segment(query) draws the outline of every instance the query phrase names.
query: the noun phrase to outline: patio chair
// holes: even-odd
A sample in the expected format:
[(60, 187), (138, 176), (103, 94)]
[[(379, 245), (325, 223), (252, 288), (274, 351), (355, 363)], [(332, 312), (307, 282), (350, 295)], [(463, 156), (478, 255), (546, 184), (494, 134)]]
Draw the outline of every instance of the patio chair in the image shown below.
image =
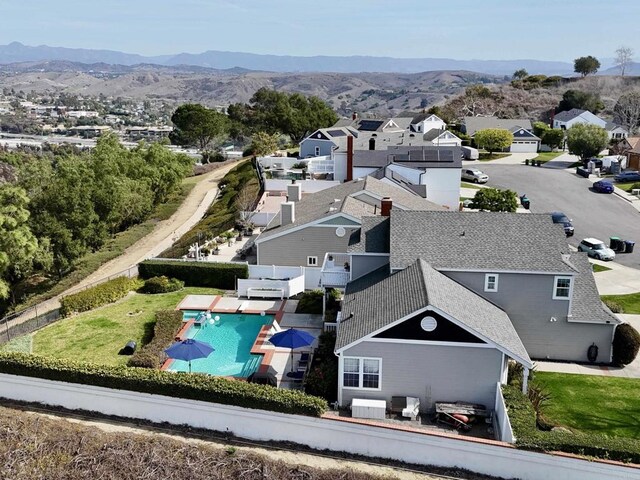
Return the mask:
[(310, 358), (310, 353), (308, 352), (302, 352), (300, 358), (298, 362), (298, 370), (302, 369), (306, 370), (309, 364)]
[(416, 397), (406, 397), (406, 407), (402, 411), (402, 416), (407, 418), (411, 418), (411, 420), (416, 420), (419, 413), (420, 404), (420, 400)]

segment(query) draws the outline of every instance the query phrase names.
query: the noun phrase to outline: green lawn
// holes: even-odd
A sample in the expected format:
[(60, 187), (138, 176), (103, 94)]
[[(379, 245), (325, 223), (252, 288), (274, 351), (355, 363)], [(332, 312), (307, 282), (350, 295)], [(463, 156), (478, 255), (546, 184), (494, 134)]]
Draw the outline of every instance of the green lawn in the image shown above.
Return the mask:
[(601, 300), (610, 300), (615, 302), (622, 306), (624, 314), (640, 314), (640, 293), (632, 293), (634, 294), (620, 295), (609, 295), (601, 296)]
[(592, 264), (593, 272), (595, 273), (599, 272), (608, 271), (612, 269), (610, 268), (602, 265), (596, 264)]
[(563, 154), (565, 152), (540, 152), (537, 157), (536, 157), (532, 160), (540, 161), (543, 163), (545, 163), (556, 158), (557, 157)]
[(509, 153), (494, 153), (490, 156), (491, 155), (487, 152), (480, 152), (479, 155), (479, 161), (488, 161), (495, 160), (497, 159), (506, 157), (512, 155)]
[(177, 292), (153, 295), (132, 293), (124, 299), (116, 303), (58, 321), (32, 334), (33, 338), (33, 353), (43, 355), (112, 365), (125, 364), (128, 357), (118, 355), (118, 351), (130, 340), (136, 341), (139, 347), (150, 340), (156, 310), (174, 309), (186, 294), (218, 294), (222, 292), (214, 289), (189, 287)]
[(639, 188), (637, 186), (638, 184), (639, 186), (640, 182), (623, 182), (617, 183), (619, 182), (613, 182), (613, 181), (612, 177), (611, 180), (615, 185), (616, 187), (620, 188), (625, 191), (630, 193), (632, 189), (632, 188), (635, 184), (636, 186), (635, 188)]
[(585, 432), (640, 439), (640, 379), (635, 379), (589, 375), (566, 374), (543, 372), (536, 372), (536, 380), (544, 384), (551, 395), (551, 399), (543, 409), (543, 414), (548, 421), (554, 424)]
[(464, 188), (476, 189), (477, 190), (483, 188), (478, 185), (472, 183), (464, 182), (465, 181), (461, 182), (461, 187)]

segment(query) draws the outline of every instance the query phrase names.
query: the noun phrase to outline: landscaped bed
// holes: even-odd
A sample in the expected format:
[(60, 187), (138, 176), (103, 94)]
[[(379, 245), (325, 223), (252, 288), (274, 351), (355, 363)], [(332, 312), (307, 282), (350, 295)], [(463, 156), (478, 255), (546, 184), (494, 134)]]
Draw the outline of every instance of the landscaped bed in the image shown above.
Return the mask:
[(33, 353), (59, 358), (111, 365), (125, 365), (129, 357), (118, 354), (119, 350), (130, 340), (136, 341), (139, 347), (150, 340), (156, 311), (174, 308), (187, 294), (220, 294), (219, 290), (208, 288), (191, 287), (178, 291), (165, 294), (145, 294), (131, 293), (127, 298), (115, 303), (59, 321), (38, 331), (33, 334)]

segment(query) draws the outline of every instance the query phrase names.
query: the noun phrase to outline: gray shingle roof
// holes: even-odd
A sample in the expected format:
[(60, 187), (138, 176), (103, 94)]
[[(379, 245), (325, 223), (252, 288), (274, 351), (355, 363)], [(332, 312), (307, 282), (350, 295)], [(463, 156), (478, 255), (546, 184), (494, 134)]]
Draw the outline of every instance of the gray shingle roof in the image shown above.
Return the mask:
[(491, 212), (412, 212), (392, 210), (390, 226), (391, 269), (402, 269), (414, 263), (417, 258), (422, 258), (438, 269), (453, 269), (503, 271), (528, 271), (574, 273), (573, 269), (563, 261), (561, 254), (569, 252), (562, 224), (554, 224), (548, 214), (495, 213)]
[(472, 136), (479, 130), (491, 128), (505, 129), (510, 130), (517, 126), (532, 131), (532, 125), (530, 120), (526, 119), (500, 119), (496, 117), (465, 117), (464, 120), (465, 134)]
[(554, 115), (554, 119), (562, 122), (566, 122), (571, 120), (577, 117), (587, 111), (585, 110), (576, 108), (566, 111), (560, 112)]
[(596, 285), (592, 267), (589, 261), (586, 253), (579, 252), (570, 254), (570, 262), (578, 269), (579, 274), (574, 277), (573, 294), (571, 306), (571, 321), (576, 321), (592, 323), (606, 323), (617, 324), (622, 322), (602, 303)]
[(507, 314), (499, 308), (436, 270), (422, 260), (418, 260), (407, 268), (390, 276), (384, 267), (348, 284), (342, 308), (343, 318), (338, 329), (336, 344), (336, 350), (341, 349), (384, 327), (429, 305), (442, 311), (459, 321), (471, 332), (494, 343), (512, 356), (531, 365), (531, 361)]
[(444, 208), (402, 188), (371, 177), (366, 177), (362, 179), (348, 182), (305, 196), (295, 204), (295, 222), (284, 226), (280, 226), (280, 213), (276, 215), (269, 224), (266, 230), (256, 239), (257, 243), (276, 234), (340, 212), (359, 218), (372, 215), (379, 211), (379, 204), (376, 209), (362, 199), (357, 199), (356, 193), (366, 191), (380, 197), (391, 197), (396, 207), (417, 210), (444, 210)]
[(381, 168), (393, 162), (406, 166), (418, 168), (461, 168), (462, 162), (462, 153), (460, 147), (450, 146), (440, 146), (429, 145), (427, 146), (390, 146), (385, 150), (354, 150), (353, 166), (358, 167)]
[(352, 237), (350, 245), (348, 249), (350, 253), (389, 253), (389, 218), (378, 216), (376, 217), (363, 217), (361, 227), (357, 234)]

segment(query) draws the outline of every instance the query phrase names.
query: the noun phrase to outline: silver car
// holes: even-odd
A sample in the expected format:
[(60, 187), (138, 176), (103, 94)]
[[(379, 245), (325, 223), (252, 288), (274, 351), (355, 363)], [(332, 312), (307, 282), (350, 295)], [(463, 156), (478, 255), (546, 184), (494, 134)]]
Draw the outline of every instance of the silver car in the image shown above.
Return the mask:
[(488, 175), (485, 174), (479, 170), (475, 169), (463, 168), (461, 175), (462, 180), (469, 181), (475, 183), (486, 183), (489, 179)]
[(604, 244), (604, 242), (594, 238), (586, 238), (579, 243), (578, 249), (579, 251), (586, 252), (588, 256), (601, 260), (613, 260), (615, 257), (615, 252)]

